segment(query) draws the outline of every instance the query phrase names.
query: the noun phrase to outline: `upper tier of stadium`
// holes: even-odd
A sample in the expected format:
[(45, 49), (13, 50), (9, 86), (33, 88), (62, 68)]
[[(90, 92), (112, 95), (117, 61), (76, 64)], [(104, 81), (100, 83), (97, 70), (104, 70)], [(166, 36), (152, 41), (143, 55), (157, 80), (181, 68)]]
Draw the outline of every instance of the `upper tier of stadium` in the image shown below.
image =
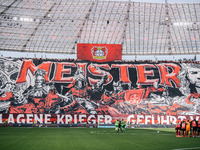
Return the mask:
[(200, 3), (152, 3), (128, 1), (90, 0), (44, 0), (40, 1), (30, 0), (0, 0), (0, 51), (7, 51), (25, 52), (44, 53), (69, 54), (76, 54), (77, 43), (88, 43), (111, 44), (122, 44), (122, 55), (169, 55), (192, 54), (200, 54)]

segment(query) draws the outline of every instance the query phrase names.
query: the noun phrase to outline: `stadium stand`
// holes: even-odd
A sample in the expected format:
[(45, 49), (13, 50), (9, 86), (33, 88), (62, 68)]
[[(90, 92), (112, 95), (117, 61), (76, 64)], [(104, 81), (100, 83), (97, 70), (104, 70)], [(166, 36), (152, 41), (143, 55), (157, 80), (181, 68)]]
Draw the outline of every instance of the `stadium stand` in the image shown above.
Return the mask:
[(29, 0), (25, 1), (7, 0), (0, 1), (0, 34), (1, 38), (0, 43), (0, 50), (8, 51), (29, 52), (68, 54), (76, 54), (77, 43), (88, 43), (119, 44), (123, 44), (122, 51), (122, 55), (153, 55), (174, 54), (178, 55), (183, 54), (199, 54), (200, 40), (200, 16), (200, 7), (199, 3), (149, 3), (129, 1), (123, 1), (77, 0), (56, 0), (58, 1), (51, 0), (39, 1)]

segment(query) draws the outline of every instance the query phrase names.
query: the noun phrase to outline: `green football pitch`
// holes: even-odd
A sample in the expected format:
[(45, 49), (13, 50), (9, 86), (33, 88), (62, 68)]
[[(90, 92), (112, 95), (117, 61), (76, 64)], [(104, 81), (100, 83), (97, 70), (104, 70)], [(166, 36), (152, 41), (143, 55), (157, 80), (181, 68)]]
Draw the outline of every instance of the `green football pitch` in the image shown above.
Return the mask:
[[(175, 137), (175, 130), (170, 128), (150, 129), (137, 128), (133, 129), (127, 129), (123, 132), (115, 133), (114, 129), (98, 128), (30, 128), (0, 127), (0, 150), (133, 150), (175, 150), (200, 149), (200, 138), (189, 138), (183, 137), (181, 138)], [(159, 129), (159, 133), (157, 132)]]

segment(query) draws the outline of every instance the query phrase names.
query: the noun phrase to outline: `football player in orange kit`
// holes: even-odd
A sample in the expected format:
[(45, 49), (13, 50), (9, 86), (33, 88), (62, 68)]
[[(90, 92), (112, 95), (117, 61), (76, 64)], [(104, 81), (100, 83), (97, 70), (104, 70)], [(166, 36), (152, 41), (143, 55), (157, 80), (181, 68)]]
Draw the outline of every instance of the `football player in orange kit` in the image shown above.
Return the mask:
[(185, 135), (186, 137), (190, 137), (191, 126), (191, 122), (188, 120), (187, 119), (186, 126), (186, 131)]

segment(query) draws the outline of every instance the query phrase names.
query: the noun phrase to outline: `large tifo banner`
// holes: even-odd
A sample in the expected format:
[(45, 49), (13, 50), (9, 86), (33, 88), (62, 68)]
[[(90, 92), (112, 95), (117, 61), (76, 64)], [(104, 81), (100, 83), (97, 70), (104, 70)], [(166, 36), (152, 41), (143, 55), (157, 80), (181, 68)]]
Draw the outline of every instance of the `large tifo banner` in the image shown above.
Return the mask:
[(166, 123), (173, 122), (179, 119), (191, 119), (195, 118), (199, 121), (200, 111), (200, 65), (192, 63), (167, 63), (127, 62), (97, 63), (85, 61), (63, 60), (24, 59), (0, 58), (0, 122), (7, 118), (10, 122), (26, 119), (25, 121), (33, 119), (39, 120), (41, 119), (48, 122), (54, 118), (59, 122), (73, 120), (88, 120), (93, 119), (97, 122), (101, 121), (113, 122), (114, 119), (121, 118), (125, 118), (127, 121), (139, 123)]

